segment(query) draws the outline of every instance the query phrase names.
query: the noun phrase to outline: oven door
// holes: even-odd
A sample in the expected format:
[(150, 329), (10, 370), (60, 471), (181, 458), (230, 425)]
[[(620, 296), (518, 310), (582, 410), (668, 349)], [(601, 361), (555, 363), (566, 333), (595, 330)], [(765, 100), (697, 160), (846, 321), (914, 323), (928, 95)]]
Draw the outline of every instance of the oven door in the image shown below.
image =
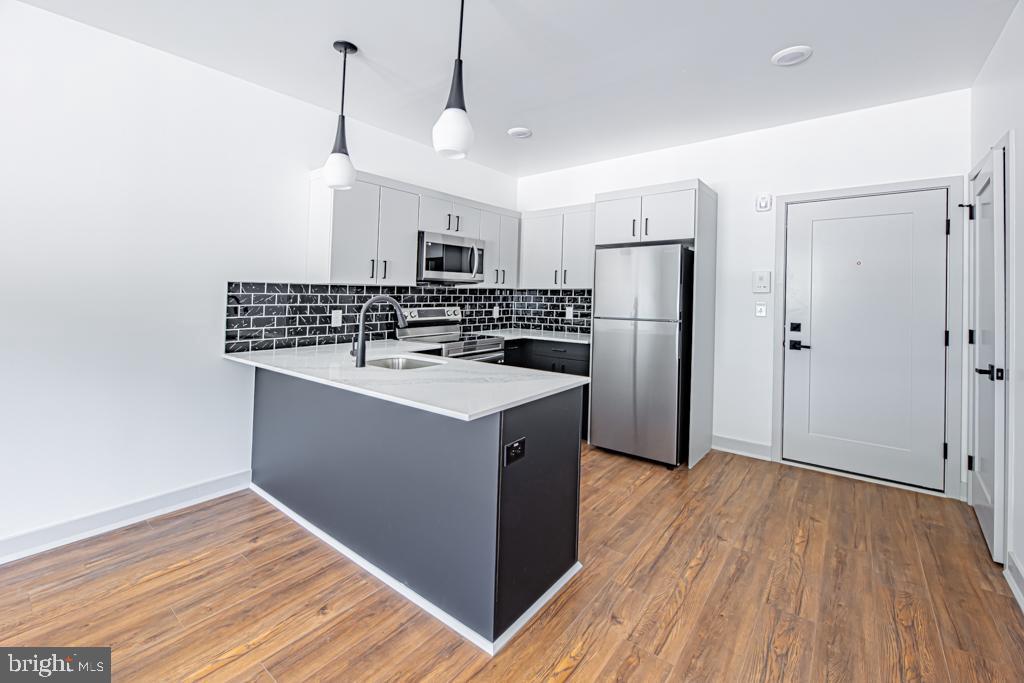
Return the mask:
[(420, 231), (418, 241), (418, 264), (417, 281), (426, 282), (476, 283), (484, 281), (484, 242), (480, 240), (445, 234)]

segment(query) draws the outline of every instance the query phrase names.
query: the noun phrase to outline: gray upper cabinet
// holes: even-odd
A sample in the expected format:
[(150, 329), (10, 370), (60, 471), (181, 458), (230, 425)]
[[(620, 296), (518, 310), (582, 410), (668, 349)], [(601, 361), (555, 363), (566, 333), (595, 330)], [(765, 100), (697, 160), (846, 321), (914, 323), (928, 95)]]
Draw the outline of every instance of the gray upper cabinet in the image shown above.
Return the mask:
[(675, 191), (643, 195), (642, 200), (641, 241), (693, 239), (695, 235), (695, 220), (696, 190), (679, 190)]
[(524, 215), (520, 239), (521, 257), (519, 279), (519, 287), (527, 289), (556, 289), (560, 287), (561, 280), (562, 238), (562, 214), (558, 214), (528, 217)]
[(519, 243), (519, 222), (517, 218), (485, 211), (481, 211), (480, 239), (484, 241), (483, 267), (484, 281), (474, 286), (480, 288), (513, 288), (517, 286), (518, 278)]
[(378, 230), (381, 188), (377, 185), (358, 181), (350, 190), (333, 193), (333, 209), (330, 230), (331, 245), (328, 281), (358, 284), (376, 284), (378, 268)]
[(649, 192), (635, 194), (629, 197), (627, 193), (616, 193), (606, 198), (599, 198), (596, 202), (596, 222), (595, 231), (597, 244), (611, 244), (674, 240), (694, 239), (696, 218), (696, 189), (677, 189), (661, 191), (656, 189)]
[(480, 234), (481, 210), (461, 204), (446, 199), (442, 199), (423, 194), (420, 198), (419, 219), (419, 229), (427, 232), (450, 233), (473, 238), (479, 238)]
[(595, 227), (595, 212), (589, 210), (585, 211), (567, 212), (563, 216), (562, 253), (562, 273), (561, 284), (563, 288), (580, 289), (589, 289), (593, 287), (594, 281)]
[(500, 283), (501, 287), (515, 288), (519, 286), (519, 262), (520, 240), (520, 228), (519, 219), (511, 216), (500, 215), (500, 254), (499, 258), (500, 276)]
[(601, 201), (597, 201), (595, 207), (595, 235), (597, 244), (607, 244), (635, 242), (640, 240), (638, 229), (641, 217), (641, 197), (635, 196)]
[(531, 289), (590, 289), (593, 285), (594, 237), (594, 213), (590, 206), (582, 209), (578, 207), (565, 210), (546, 211), (540, 214), (524, 217), (521, 231), (519, 287)]
[(416, 260), (417, 236), (417, 227), (420, 197), (415, 194), (383, 186), (380, 190), (380, 200), (378, 242), (378, 263), (377, 282), (382, 285), (411, 286), (416, 284), (417, 266)]
[(325, 186), (316, 174), (311, 181), (308, 243), (307, 248), (307, 276), (310, 281), (370, 285), (380, 284), (409, 286), (415, 284), (416, 274), (417, 225), (419, 214), (419, 195), (359, 180), (350, 190), (334, 192)]
[(481, 210), (456, 203), (453, 203), (452, 207), (454, 216), (454, 226), (453, 231), (462, 236), (476, 239), (480, 237)]

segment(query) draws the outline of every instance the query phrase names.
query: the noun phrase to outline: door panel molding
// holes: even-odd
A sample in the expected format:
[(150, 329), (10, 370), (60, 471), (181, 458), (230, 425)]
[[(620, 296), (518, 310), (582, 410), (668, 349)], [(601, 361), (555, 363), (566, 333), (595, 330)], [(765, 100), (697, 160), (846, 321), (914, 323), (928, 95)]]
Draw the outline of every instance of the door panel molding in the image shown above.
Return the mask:
[[(945, 429), (950, 458), (946, 459), (943, 494), (950, 497), (964, 498), (964, 479), (961, 464), (964, 460), (965, 450), (963, 423), (966, 416), (964, 404), (963, 349), (965, 339), (964, 274), (965, 233), (963, 212), (956, 206), (964, 202), (965, 180), (963, 176), (948, 177), (899, 183), (849, 188), (781, 196), (777, 198), (776, 221), (776, 255), (773, 332), (772, 434), (771, 455), (773, 461), (782, 462), (783, 409), (784, 401), (786, 283), (787, 279), (787, 221), (790, 207), (797, 204), (931, 190), (945, 190), (947, 194), (947, 216), (950, 220), (946, 265), (946, 317), (950, 340), (947, 352)], [(844, 474), (830, 469), (825, 471)]]

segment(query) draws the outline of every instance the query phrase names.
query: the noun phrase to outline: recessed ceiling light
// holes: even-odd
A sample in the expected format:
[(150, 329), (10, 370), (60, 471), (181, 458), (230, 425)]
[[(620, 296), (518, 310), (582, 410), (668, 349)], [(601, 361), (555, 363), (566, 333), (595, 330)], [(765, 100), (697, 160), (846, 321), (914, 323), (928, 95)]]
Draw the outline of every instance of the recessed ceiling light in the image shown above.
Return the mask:
[(808, 60), (813, 55), (813, 48), (805, 45), (798, 45), (783, 49), (777, 52), (771, 57), (771, 61), (774, 65), (786, 67), (800, 64)]
[(512, 127), (507, 130), (508, 135), (514, 138), (523, 139), (531, 137), (533, 133), (531, 129), (526, 127)]

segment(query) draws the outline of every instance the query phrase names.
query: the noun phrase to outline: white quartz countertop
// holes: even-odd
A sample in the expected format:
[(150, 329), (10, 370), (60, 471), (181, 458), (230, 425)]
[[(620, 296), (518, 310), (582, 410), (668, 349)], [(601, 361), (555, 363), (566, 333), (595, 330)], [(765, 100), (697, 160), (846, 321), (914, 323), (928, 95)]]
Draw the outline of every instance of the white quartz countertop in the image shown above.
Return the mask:
[(479, 333), (483, 335), (498, 336), (507, 340), (522, 339), (531, 339), (582, 344), (591, 344), (591, 335), (587, 333), (559, 332), (514, 328), (504, 328), (495, 330), (486, 330)]
[(276, 372), (466, 421), (473, 420), (589, 383), (589, 378), (481, 362), (419, 354), (414, 352), (438, 348), (437, 344), (396, 341), (370, 342), (367, 348), (367, 360), (389, 356), (405, 356), (442, 362), (425, 368), (394, 370), (369, 366), (356, 369), (349, 344), (331, 345), (225, 354), (227, 360)]

